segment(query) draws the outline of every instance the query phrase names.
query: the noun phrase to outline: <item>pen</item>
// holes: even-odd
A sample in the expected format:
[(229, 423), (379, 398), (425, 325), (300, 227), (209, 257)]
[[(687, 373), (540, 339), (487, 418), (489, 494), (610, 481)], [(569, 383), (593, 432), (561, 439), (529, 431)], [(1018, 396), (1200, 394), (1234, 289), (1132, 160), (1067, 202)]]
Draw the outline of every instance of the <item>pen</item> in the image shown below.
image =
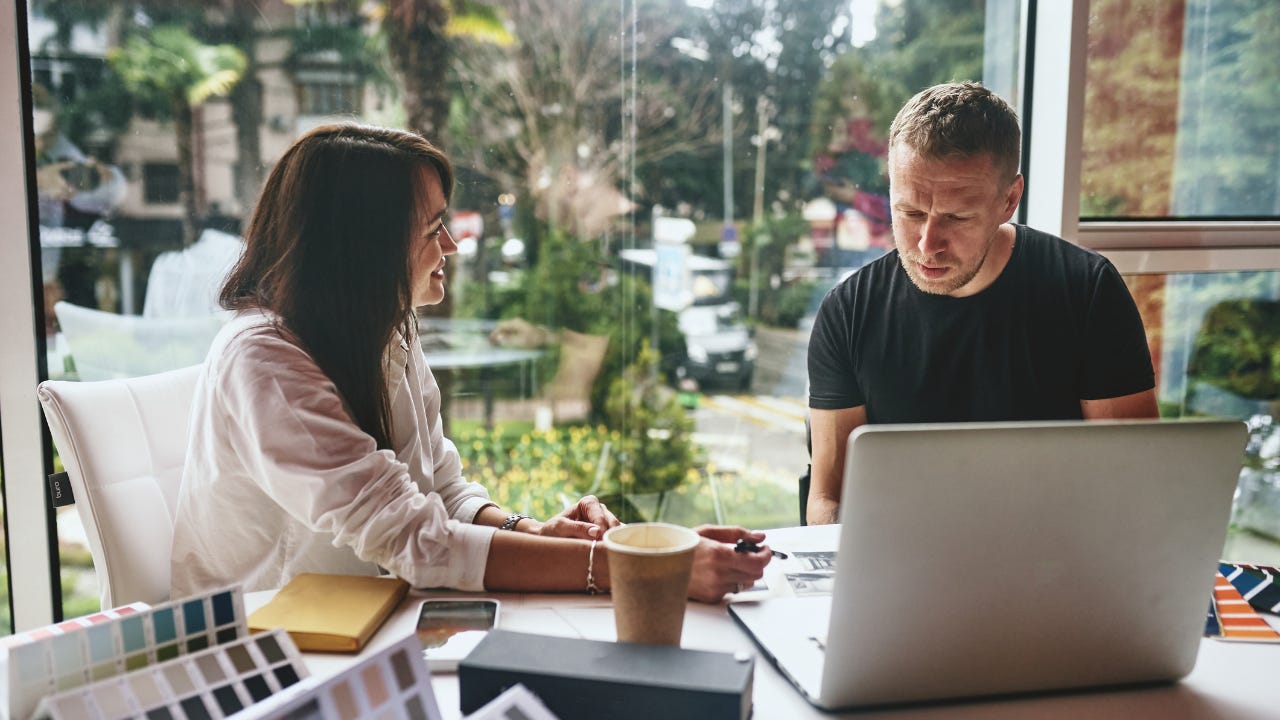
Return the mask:
[[(734, 548), (735, 552), (746, 553), (759, 551), (760, 547), (756, 544), (745, 539), (739, 539)], [(781, 559), (788, 559), (788, 555), (780, 551), (771, 549), (772, 556)]]

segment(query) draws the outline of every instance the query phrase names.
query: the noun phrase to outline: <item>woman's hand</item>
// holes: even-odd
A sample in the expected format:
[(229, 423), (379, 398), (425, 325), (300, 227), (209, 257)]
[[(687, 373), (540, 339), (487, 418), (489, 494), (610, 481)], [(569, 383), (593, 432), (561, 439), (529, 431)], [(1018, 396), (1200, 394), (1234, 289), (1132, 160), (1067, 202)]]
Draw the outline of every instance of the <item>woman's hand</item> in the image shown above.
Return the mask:
[(602, 538), (605, 531), (620, 524), (616, 517), (592, 494), (583, 497), (574, 505), (536, 527), (530, 527), (528, 531), (545, 536), (576, 538), (595, 540)]
[(742, 538), (759, 545), (764, 539), (765, 533), (757, 531), (749, 531), (740, 527), (715, 526), (705, 525), (693, 529), (703, 538), (696, 549), (688, 596), (695, 600), (712, 603), (720, 602), (726, 594), (737, 592), (750, 587), (763, 575), (764, 569), (772, 558), (772, 552), (767, 546), (761, 545), (759, 551), (743, 553), (735, 551), (735, 543)]

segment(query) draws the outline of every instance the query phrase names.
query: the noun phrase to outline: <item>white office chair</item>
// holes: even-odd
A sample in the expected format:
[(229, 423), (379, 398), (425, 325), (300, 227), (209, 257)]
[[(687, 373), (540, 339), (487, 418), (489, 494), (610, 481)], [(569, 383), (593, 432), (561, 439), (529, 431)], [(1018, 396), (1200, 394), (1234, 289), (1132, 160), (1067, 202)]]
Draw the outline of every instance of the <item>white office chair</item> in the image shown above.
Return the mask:
[(102, 591), (103, 609), (138, 601), (157, 603), (170, 599), (170, 564), (173, 521), (186, 451), (189, 417), (196, 381), (203, 366), (198, 365), (154, 375), (96, 382), (46, 381), (39, 386), (38, 395), (54, 441), (66, 469)]

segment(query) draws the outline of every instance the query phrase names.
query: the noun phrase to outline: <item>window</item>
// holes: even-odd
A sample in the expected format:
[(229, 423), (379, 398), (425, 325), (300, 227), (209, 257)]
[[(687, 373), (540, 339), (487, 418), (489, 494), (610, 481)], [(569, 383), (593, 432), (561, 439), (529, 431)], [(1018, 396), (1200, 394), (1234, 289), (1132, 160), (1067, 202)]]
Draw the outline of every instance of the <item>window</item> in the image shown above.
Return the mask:
[[(122, 0), (48, 18), (33, 4), (27, 29), (31, 50), (43, 289), (26, 303), (45, 303), (48, 376), (76, 377), (76, 351), (54, 319), (57, 300), (144, 318), (175, 310), (182, 303), (148, 304), (174, 288), (172, 255), (207, 239), (234, 243), (270, 167), (298, 134), (332, 116), (427, 129), (446, 145), (460, 172), (453, 210), (468, 213), (469, 240), (450, 265), (448, 305), (431, 308), (421, 322), (446, 393), (445, 419), (471, 474), (514, 510), (546, 515), (567, 496), (595, 491), (626, 516), (769, 527), (796, 522), (795, 478), (804, 466), (806, 324), (824, 293), (843, 276), (892, 247), (886, 207), (885, 134), (896, 108), (919, 88), (948, 79), (980, 79), (1023, 110), (1023, 3), (1018, 0), (845, 0), (646, 3), (562, 0), (498, 3), (497, 19), (453, 2), (445, 54), (412, 53), (417, 31), (369, 4), (263, 1), (252, 14), (210, 13), (198, 4), (149, 3), (144, 13)], [(1262, 32), (1278, 24), (1271, 3), (1091, 1), (1082, 143), (1059, 175), (1079, 164), (1080, 181), (1067, 192), (1082, 206), (1066, 231), (1112, 255), (1142, 303), (1160, 370), (1160, 399), (1167, 414), (1191, 414), (1232, 390), (1193, 373), (1197, 333), (1218, 303), (1276, 299), (1272, 276), (1280, 257), (1234, 256), (1225, 274), (1215, 257), (1166, 254), (1190, 228), (1223, 246), (1221, 221), (1251, 222), (1247, 244), (1280, 249), (1276, 147), (1276, 44)], [(185, 47), (234, 59), (242, 74), (192, 108), (190, 124), (167, 95), (123, 80), (160, 28), (183, 29)], [(659, 313), (647, 273), (626, 271), (622, 253), (653, 247), (661, 218), (680, 221), (682, 245), (715, 268), (691, 280), (712, 303)], [(69, 614), (93, 605), (96, 595), (70, 513), (60, 515)], [(519, 363), (463, 362), (492, 350), (489, 334), (518, 318), (529, 324)], [(657, 368), (662, 401), (629, 416), (615, 408)], [(1262, 443), (1270, 410), (1246, 392), (1233, 413), (1254, 419)], [(1162, 223), (1109, 245), (1099, 233), (1142, 221)], [(569, 387), (583, 412), (546, 414)], [(1040, 45), (1033, 71), (1064, 58)], [(1030, 128), (1062, 143), (1045, 113)], [(38, 516), (41, 507), (9, 508), (10, 518)], [(191, 169), (191, 193), (180, 193), (180, 169)], [(1247, 363), (1243, 351), (1213, 361)], [(1040, 2), (1040, 18), (1061, 4)], [(546, 460), (573, 456), (571, 468)]]
[(351, 83), (314, 81), (300, 83), (298, 87), (300, 98), (300, 112), (304, 115), (358, 115), (360, 111), (360, 86)]
[(1239, 3), (1216, 0), (1095, 0), (1090, 6), (1087, 76), (1081, 175), (1081, 215), (1086, 219), (1192, 218), (1273, 219), (1280, 215), (1280, 153), (1275, 142), (1280, 129), (1280, 98), (1274, 91), (1280, 79), (1280, 46), (1275, 41), (1275, 28), (1280, 25), (1280, 7), (1273, 3)]
[(177, 165), (172, 163), (143, 163), (144, 200), (150, 204), (168, 204), (177, 202), (179, 198), (179, 169)]
[(1280, 499), (1280, 372), (1280, 272), (1273, 271), (1130, 274), (1126, 279), (1143, 315), (1157, 372), (1157, 393), (1162, 418), (1205, 416), (1236, 417), (1246, 420), (1251, 436), (1246, 451), (1233, 508), (1233, 523), (1223, 558), (1266, 564), (1280, 561)]
[(1256, 562), (1280, 562), (1280, 502), (1272, 426), (1279, 408), (1272, 399), (1271, 337), (1280, 331), (1275, 248), (1280, 247), (1280, 157), (1276, 149), (1278, 101), (1274, 92), (1280, 48), (1273, 40), (1280, 9), (1271, 4), (1189, 0), (1174, 2), (1096, 0), (1090, 3), (1079, 195), (1081, 242), (1104, 250), (1121, 267), (1142, 310), (1156, 367), (1162, 417), (1209, 415), (1241, 418), (1248, 423), (1252, 438), (1243, 462), (1226, 556), (1251, 557)]

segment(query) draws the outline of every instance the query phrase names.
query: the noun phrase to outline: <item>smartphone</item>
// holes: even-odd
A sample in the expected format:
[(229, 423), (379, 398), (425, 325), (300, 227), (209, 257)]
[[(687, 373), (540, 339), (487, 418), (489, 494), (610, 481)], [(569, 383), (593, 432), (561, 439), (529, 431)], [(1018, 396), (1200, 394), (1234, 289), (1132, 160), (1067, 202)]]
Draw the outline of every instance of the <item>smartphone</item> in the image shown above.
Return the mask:
[(427, 599), (421, 604), (416, 629), (429, 669), (436, 672), (455, 671), (458, 663), (480, 642), (488, 631), (497, 625), (499, 604), (495, 599)]

